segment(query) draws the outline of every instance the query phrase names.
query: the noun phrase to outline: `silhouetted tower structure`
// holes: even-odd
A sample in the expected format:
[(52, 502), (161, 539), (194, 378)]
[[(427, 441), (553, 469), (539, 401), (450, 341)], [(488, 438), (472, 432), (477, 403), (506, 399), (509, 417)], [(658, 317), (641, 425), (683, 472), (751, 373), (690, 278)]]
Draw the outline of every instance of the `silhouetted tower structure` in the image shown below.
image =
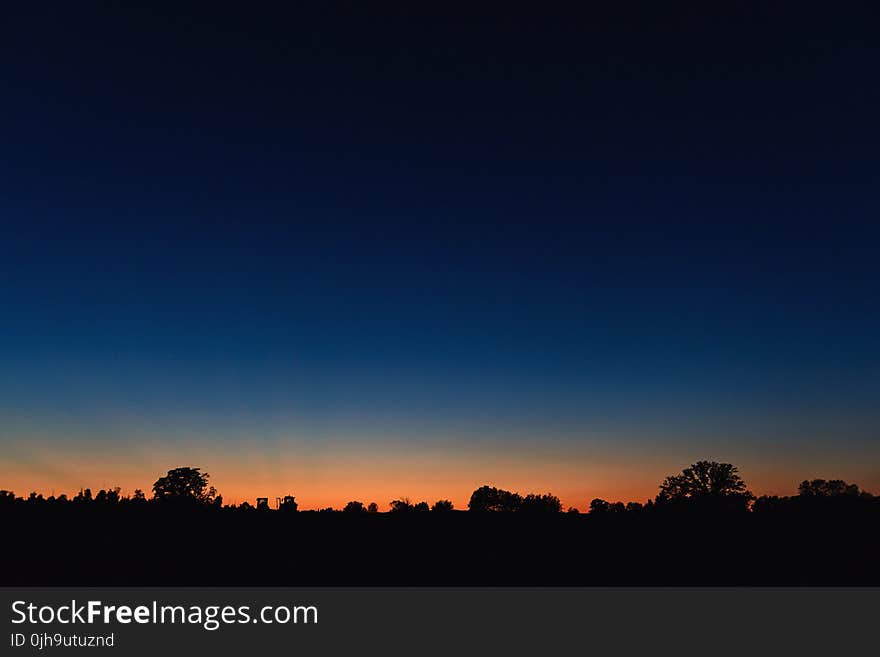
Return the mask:
[(282, 498), (276, 498), (276, 502), (278, 510), (287, 511), (297, 511), (298, 506), (293, 495), (287, 495)]

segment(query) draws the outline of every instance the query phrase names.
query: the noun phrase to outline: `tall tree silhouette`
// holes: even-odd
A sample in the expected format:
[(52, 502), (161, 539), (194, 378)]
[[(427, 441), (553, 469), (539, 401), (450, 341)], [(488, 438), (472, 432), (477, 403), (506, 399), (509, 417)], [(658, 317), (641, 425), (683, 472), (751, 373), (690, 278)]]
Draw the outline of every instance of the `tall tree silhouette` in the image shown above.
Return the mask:
[(216, 497), (216, 491), (213, 486), (209, 487), (208, 482), (210, 474), (200, 472), (200, 468), (180, 467), (168, 471), (166, 475), (158, 479), (153, 485), (154, 499), (158, 501), (212, 503)]
[(746, 509), (755, 496), (747, 488), (746, 484), (739, 475), (736, 466), (728, 463), (720, 463), (712, 461), (699, 461), (684, 469), (681, 474), (667, 477), (660, 486), (661, 491), (657, 498), (657, 502), (693, 502), (718, 505), (722, 502), (724, 507)]

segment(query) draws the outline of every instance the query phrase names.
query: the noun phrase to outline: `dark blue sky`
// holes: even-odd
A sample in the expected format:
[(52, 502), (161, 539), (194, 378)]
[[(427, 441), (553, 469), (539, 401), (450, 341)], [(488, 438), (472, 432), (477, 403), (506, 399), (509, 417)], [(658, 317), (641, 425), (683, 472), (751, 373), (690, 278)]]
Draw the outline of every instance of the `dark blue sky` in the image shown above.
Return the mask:
[[(804, 476), (849, 473), (877, 486), (877, 406), (880, 358), (877, 49), (869, 12), (824, 16), (796, 6), (718, 13), (659, 7), (558, 16), (521, 13), (460, 15), (347, 7), (243, 13), (243, 7), (211, 4), (124, 9), (67, 4), (7, 16), (0, 32), (2, 76), (0, 199), (0, 429), (7, 447), (0, 468), (11, 479), (64, 486), (112, 472), (82, 474), (72, 454), (102, 452), (114, 469), (144, 445), (168, 459), (207, 458), (246, 444), (272, 462), (319, 451), (401, 449), (428, 468), (458, 468), (450, 453), (478, 450), (492, 475), (529, 487), (528, 459), (564, 460), (583, 464), (582, 494), (624, 460), (637, 465), (618, 473), (634, 478), (714, 453), (746, 464), (767, 487), (777, 480), (771, 462), (799, 463)], [(256, 464), (249, 480), (289, 485), (282, 473), (265, 478)], [(332, 469), (312, 464), (301, 480)]]

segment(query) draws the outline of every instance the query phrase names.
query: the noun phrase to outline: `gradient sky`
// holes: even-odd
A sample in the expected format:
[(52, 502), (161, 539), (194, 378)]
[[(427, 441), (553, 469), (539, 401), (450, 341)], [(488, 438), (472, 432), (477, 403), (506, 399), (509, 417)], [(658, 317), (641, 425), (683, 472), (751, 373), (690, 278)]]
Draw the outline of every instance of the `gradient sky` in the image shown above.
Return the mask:
[(355, 8), (241, 15), (242, 5), (95, 10), (66, 4), (5, 17), (0, 38), (0, 488), (74, 493), (81, 487), (149, 488), (157, 476), (178, 465), (201, 465), (229, 502), (293, 493), (305, 508), (373, 500), (450, 498), (460, 507), (479, 484), (555, 494), (583, 509), (593, 497), (630, 500), (653, 496), (662, 478), (701, 458), (734, 462), (757, 493), (792, 493), (802, 478), (841, 477), (880, 492), (880, 230), (877, 53), (869, 19), (760, 8), (713, 15), (658, 8), (566, 16), (428, 14), (412, 8), (380, 14)]

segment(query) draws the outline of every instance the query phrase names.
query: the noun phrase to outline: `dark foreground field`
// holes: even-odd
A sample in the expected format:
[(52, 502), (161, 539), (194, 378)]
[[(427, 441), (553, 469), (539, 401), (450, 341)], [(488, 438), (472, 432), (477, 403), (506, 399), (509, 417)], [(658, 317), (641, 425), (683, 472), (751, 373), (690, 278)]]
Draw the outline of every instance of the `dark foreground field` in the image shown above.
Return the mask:
[(861, 508), (726, 514), (670, 513), (607, 515), (539, 515), (467, 512), (363, 514), (195, 509), (183, 511), (149, 505), (138, 508), (9, 508), (0, 512), (3, 529), (3, 585), (663, 585), (880, 585), (877, 533), (880, 517), (876, 503)]

